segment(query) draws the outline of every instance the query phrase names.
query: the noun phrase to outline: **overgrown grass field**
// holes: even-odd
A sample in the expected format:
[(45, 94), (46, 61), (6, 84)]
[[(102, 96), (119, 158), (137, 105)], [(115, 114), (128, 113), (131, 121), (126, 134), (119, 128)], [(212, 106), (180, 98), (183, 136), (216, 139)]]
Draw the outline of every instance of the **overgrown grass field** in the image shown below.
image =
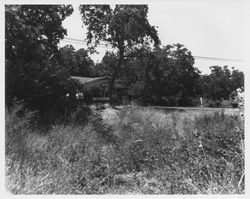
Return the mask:
[[(119, 110), (108, 108), (99, 112), (91, 108), (91, 113), (87, 118), (82, 111), (71, 116), (71, 120), (66, 123), (59, 122), (47, 129), (39, 127), (33, 124), (34, 113), (22, 110), (22, 106), (17, 104), (11, 109), (6, 111), (6, 189), (13, 194), (243, 194), (245, 189), (244, 172), (244, 127), (243, 122), (237, 114), (227, 114), (223, 112), (203, 113), (173, 112), (165, 113), (159, 110), (154, 110), (137, 107), (124, 107)], [(84, 122), (80, 120), (84, 116)]]

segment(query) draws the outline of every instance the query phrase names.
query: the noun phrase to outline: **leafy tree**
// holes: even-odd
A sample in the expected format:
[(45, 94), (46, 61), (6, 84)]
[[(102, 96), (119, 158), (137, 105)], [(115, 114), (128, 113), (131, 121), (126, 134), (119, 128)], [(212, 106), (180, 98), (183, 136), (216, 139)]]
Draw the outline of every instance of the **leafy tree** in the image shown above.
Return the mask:
[(58, 56), (59, 54), (57, 45), (60, 39), (62, 39), (66, 33), (66, 31), (62, 26), (62, 21), (73, 12), (72, 6), (58, 5), (5, 5), (5, 12), (6, 21), (5, 26), (5, 39), (6, 55), (5, 59), (6, 77), (6, 105), (10, 105), (14, 97), (25, 100), (26, 104), (35, 109), (44, 110), (52, 106), (58, 105), (65, 93), (72, 92), (72, 86), (74, 83), (68, 81), (69, 75), (65, 69), (57, 63)]
[(88, 44), (95, 44), (90, 47), (93, 49), (102, 41), (107, 42), (112, 45), (113, 48), (117, 50), (117, 62), (112, 73), (110, 85), (109, 95), (112, 102), (112, 94), (114, 83), (120, 71), (124, 61), (125, 56), (130, 50), (136, 46), (139, 46), (149, 42), (150, 41), (154, 41), (155, 45), (159, 45), (159, 39), (155, 27), (150, 25), (147, 18), (148, 9), (148, 5), (117, 5), (113, 11), (109, 5), (80, 5), (80, 11), (82, 16), (83, 24), (87, 26), (88, 31), (87, 34), (87, 38)]
[[(176, 44), (174, 45), (168, 45), (164, 48), (165, 58), (165, 60), (167, 56), (169, 59), (168, 63), (169, 65), (169, 69), (165, 72), (165, 76), (166, 76), (172, 80), (168, 84), (170, 87), (166, 89), (171, 92), (168, 94), (172, 94), (176, 95), (179, 94), (183, 100), (186, 96), (193, 96), (197, 94), (198, 92), (197, 82), (199, 78), (200, 73), (197, 68), (194, 67), (194, 59), (190, 51), (182, 45), (180, 44)], [(168, 68), (167, 66), (166, 69)]]
[(197, 69), (193, 67), (194, 59), (190, 51), (180, 44), (175, 44), (173, 45), (168, 45), (164, 47), (155, 49), (154, 51), (150, 51), (150, 49), (145, 49), (138, 51), (139, 55), (135, 58), (130, 60), (127, 67), (129, 70), (131, 65), (132, 67), (137, 69), (134, 71), (130, 70), (131, 72), (128, 71), (126, 77), (126, 81), (130, 87), (129, 91), (131, 95), (135, 96), (140, 101), (145, 104), (171, 105), (175, 105), (175, 98), (178, 97), (180, 98), (179, 104), (184, 105), (191, 105), (189, 98), (198, 94), (199, 93), (198, 80), (199, 82), (200, 73)]
[(110, 76), (111, 78), (113, 72), (115, 68), (117, 63), (117, 59), (118, 59), (115, 53), (110, 51), (107, 51), (102, 59), (102, 61), (101, 62), (96, 64), (93, 70), (93, 74), (96, 76)]
[(88, 51), (82, 48), (78, 50), (75, 53), (76, 70), (75, 75), (84, 76), (91, 76), (91, 71), (93, 70), (94, 64), (93, 60), (89, 57), (88, 52)]
[(237, 87), (238, 88), (243, 88), (244, 90), (244, 76), (243, 72), (234, 69), (230, 71), (227, 66), (222, 67), (218, 66), (212, 66), (210, 67), (211, 71), (211, 74), (202, 76), (201, 79), (201, 84), (202, 88), (203, 96), (214, 101), (218, 101), (218, 102), (222, 99), (229, 99), (231, 93), (236, 92)]
[(236, 91), (237, 88), (243, 88), (244, 90), (244, 74), (243, 72), (236, 69), (233, 69), (232, 73), (231, 73), (232, 89), (234, 91)]
[(62, 21), (73, 12), (72, 6), (58, 5), (6, 5), (5, 8), (6, 25), (5, 26), (6, 59), (11, 59), (9, 60), (15, 61), (18, 59), (26, 60), (24, 61), (31, 63), (35, 61), (40, 62), (46, 58), (54, 55), (57, 51), (57, 45), (60, 39), (62, 39), (66, 33), (66, 29), (62, 28)]
[(230, 94), (232, 90), (231, 77), (231, 72), (228, 68), (227, 66), (222, 67), (218, 66), (212, 66), (210, 67), (211, 71), (211, 73), (212, 74), (206, 75), (201, 79), (203, 79), (202, 83), (203, 91), (203, 95), (206, 97), (210, 98), (214, 101), (215, 100), (228, 99)]
[(88, 52), (88, 51), (82, 48), (76, 51), (75, 50), (72, 45), (66, 45), (60, 49), (60, 57), (59, 61), (61, 65), (62, 65), (69, 71), (70, 75), (75, 76), (82, 76), (87, 77), (91, 76), (91, 72), (93, 69), (94, 64), (93, 60), (89, 57)]
[(72, 76), (72, 74), (75, 69), (74, 70), (75, 66), (75, 62), (74, 58), (75, 50), (73, 46), (71, 45), (67, 45), (59, 49), (60, 54), (59, 59), (59, 63), (63, 66), (65, 67), (63, 68), (68, 68), (66, 69), (70, 71), (69, 72)]

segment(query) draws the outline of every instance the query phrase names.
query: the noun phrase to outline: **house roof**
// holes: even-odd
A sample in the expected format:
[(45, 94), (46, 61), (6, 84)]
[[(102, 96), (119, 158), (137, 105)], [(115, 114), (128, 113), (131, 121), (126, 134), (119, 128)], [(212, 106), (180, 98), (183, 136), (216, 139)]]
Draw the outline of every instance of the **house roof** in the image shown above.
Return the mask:
[(107, 76), (105, 77), (99, 77), (93, 78), (87, 77), (75, 76), (71, 76), (71, 78), (78, 81), (83, 85), (91, 83), (97, 82), (101, 80), (108, 80), (111, 78)]
[[(93, 87), (97, 87), (102, 86), (107, 87), (109, 84), (110, 77), (109, 76), (101, 77), (92, 78), (88, 77), (75, 76), (71, 76), (71, 78), (79, 82), (83, 87), (84, 88), (88, 90), (92, 88)], [(116, 80), (115, 85), (113, 85), (117, 88), (124, 88), (126, 87), (122, 84), (121, 80)]]

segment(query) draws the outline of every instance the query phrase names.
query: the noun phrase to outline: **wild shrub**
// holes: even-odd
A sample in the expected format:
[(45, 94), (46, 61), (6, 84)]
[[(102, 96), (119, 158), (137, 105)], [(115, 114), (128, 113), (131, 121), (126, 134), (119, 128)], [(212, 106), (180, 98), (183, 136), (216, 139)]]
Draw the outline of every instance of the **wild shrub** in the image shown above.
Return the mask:
[(161, 164), (162, 156), (162, 151), (167, 149), (163, 147), (169, 147), (174, 143), (173, 140), (172, 127), (168, 123), (163, 121), (168, 118), (163, 114), (154, 113), (153, 111), (146, 110), (142, 110), (139, 108), (131, 108), (127, 107), (129, 108), (122, 109), (119, 114), (119, 120), (114, 130), (115, 132), (119, 132), (117, 142), (118, 142), (117, 147), (118, 153), (121, 157), (119, 164), (124, 170), (133, 171), (140, 171), (146, 168), (154, 169), (157, 164)]
[[(6, 146), (6, 174), (6, 186), (9, 191), (16, 194), (50, 194), (55, 193), (60, 194), (93, 193), (99, 193), (104, 192), (109, 180), (109, 175), (107, 163), (105, 156), (104, 144), (109, 142), (109, 136), (106, 136), (105, 131), (101, 124), (101, 119), (95, 114), (91, 117), (89, 123), (81, 125), (72, 121), (70, 124), (62, 124), (60, 123), (52, 125), (44, 134), (39, 133), (39, 128), (35, 132), (30, 122), (32, 115), (30, 112), (23, 113), (22, 117), (18, 114), (22, 108), (21, 104), (18, 105), (6, 112)], [(22, 150), (25, 155), (21, 156), (18, 155)], [(14, 142), (18, 147), (13, 145)]]
[(237, 116), (233, 115), (226, 115), (222, 112), (216, 112), (213, 114), (207, 114), (196, 118), (192, 126), (186, 124), (186, 131), (185, 138), (181, 141), (183, 148), (185, 147), (187, 152), (186, 156), (188, 159), (184, 172), (191, 177), (192, 181), (195, 182), (197, 188), (200, 187), (198, 192), (205, 193), (241, 193), (244, 189), (244, 131), (241, 119)]
[(9, 108), (6, 108), (5, 115), (5, 153), (6, 155), (19, 153), (17, 154), (22, 155), (25, 150), (24, 143), (24, 139), (31, 131), (31, 121), (33, 121), (36, 114), (36, 112), (32, 112), (24, 108), (24, 105), (22, 101), (17, 101), (16, 98), (13, 102), (13, 106), (8, 109)]

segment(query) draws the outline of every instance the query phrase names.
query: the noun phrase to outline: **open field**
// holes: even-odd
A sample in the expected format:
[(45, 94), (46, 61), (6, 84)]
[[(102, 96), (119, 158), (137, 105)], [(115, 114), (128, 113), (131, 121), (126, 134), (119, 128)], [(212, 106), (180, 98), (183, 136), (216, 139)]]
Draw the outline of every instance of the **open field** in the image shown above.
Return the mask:
[[(244, 172), (244, 132), (243, 123), (236, 113), (217, 110), (211, 111), (191, 110), (179, 111), (173, 110), (169, 111), (131, 106), (125, 106), (116, 110), (109, 107), (101, 111), (91, 109), (91, 114), (84, 124), (75, 122), (76, 116), (72, 115), (72, 121), (66, 124), (59, 123), (46, 130), (34, 128), (32, 124), (32, 114), (27, 112), (21, 116), (17, 113), (20, 108), (16, 107), (6, 113), (6, 189), (15, 194), (243, 194), (245, 189)], [(80, 114), (76, 114), (79, 121)]]

